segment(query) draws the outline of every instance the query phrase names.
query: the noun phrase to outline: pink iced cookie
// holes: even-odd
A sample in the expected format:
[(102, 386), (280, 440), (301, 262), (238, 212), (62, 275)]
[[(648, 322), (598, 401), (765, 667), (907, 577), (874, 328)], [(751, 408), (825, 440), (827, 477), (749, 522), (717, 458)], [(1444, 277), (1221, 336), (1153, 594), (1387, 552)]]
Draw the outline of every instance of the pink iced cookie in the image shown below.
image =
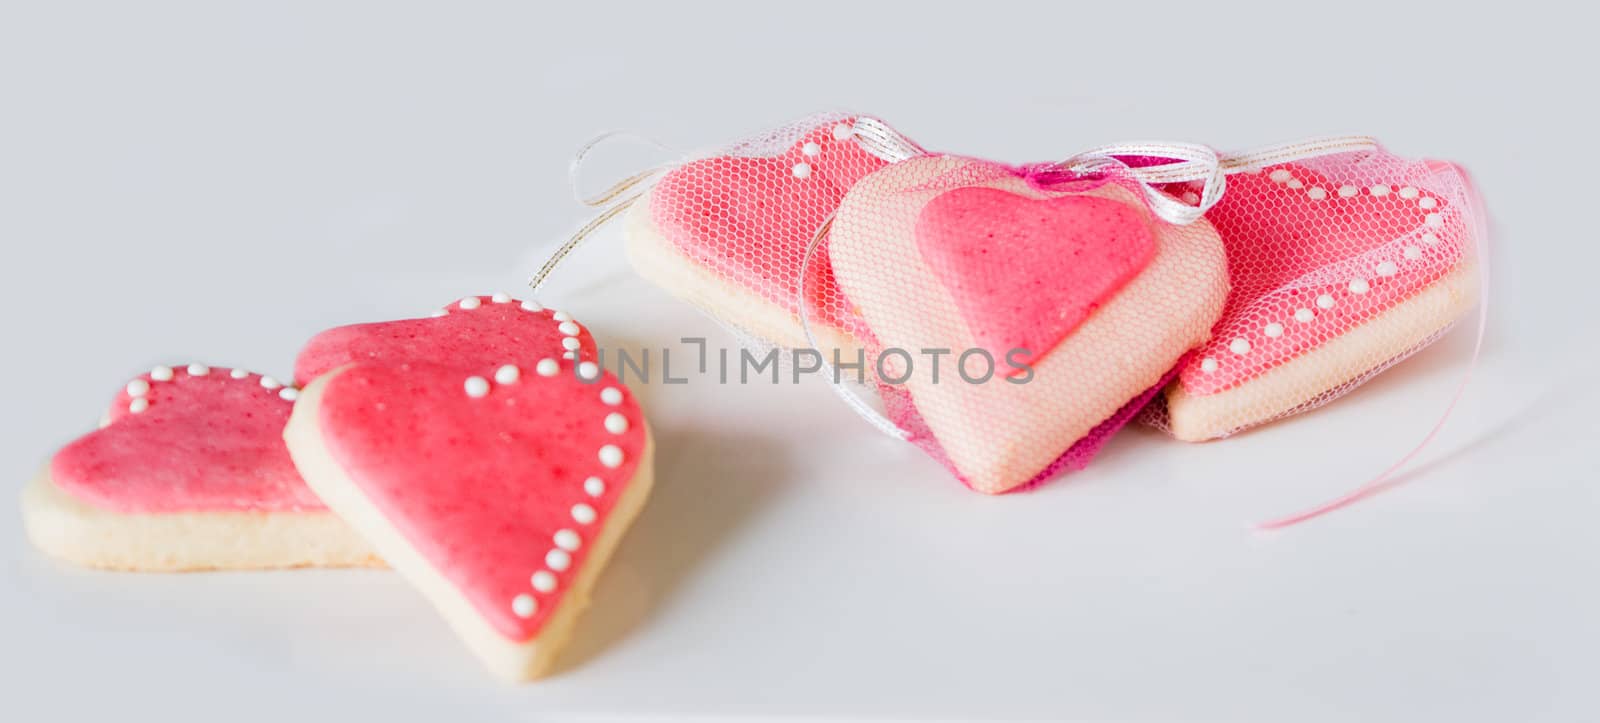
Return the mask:
[[(809, 242), (856, 181), (888, 163), (865, 150), (853, 137), (854, 117), (839, 116), (814, 119), (809, 126), (739, 146), (728, 154), (693, 160), (667, 172), (630, 213), (626, 225), (629, 258), (638, 272), (653, 283), (760, 338), (791, 347), (808, 346), (798, 320), (801, 265)], [(813, 277), (805, 281), (812, 325), (826, 347), (850, 346), (850, 334), (838, 312), (840, 293), (824, 253), (809, 265)]]
[[(971, 487), (985, 493), (1005, 492), (1082, 465), (1138, 408), (1129, 401), (1148, 397), (1188, 350), (1207, 339), (1228, 291), (1221, 239), (1207, 222), (1176, 226), (1156, 220), (1133, 189), (1096, 179), (1039, 183), (1021, 169), (955, 156), (926, 155), (887, 166), (861, 180), (842, 201), (828, 241), (835, 274), (879, 351), (950, 349), (940, 372), (925, 358), (908, 369), (886, 369), (905, 379), (882, 388), (888, 417)], [(979, 360), (984, 354), (995, 360), (996, 377), (976, 384), (956, 375), (963, 356)], [(1028, 362), (1031, 373), (1015, 372), (1005, 362)]]
[(241, 369), (215, 369), (197, 363), (183, 368), (159, 367), (129, 382), (114, 400), (101, 428), (71, 443), (55, 455), (47, 471), (32, 482), (24, 495), (24, 518), (31, 538), (44, 551), (87, 565), (124, 569), (169, 570), (377, 564), (366, 544), (323, 506), (296, 472), (281, 436), (298, 390)]
[(643, 415), (634, 397), (614, 377), (589, 362), (560, 361), (551, 357), (528, 366), (488, 363), (473, 368), (416, 361), (407, 368), (361, 362), (319, 377), (304, 390), (285, 434), (297, 466), (324, 501), (372, 542), (383, 558), (423, 592), (495, 673), (521, 680), (541, 675), (568, 634), (606, 560), (647, 497), (651, 482), (651, 442)]
[(1233, 292), (1212, 341), (1199, 349), (1166, 396), (1171, 429), (1178, 438), (1193, 441), (1213, 438), (1315, 406), (1334, 397), (1437, 337), (1469, 308), (1477, 290), (1470, 260), (1472, 244), (1464, 178), (1448, 164), (1407, 163), (1381, 153), (1363, 163), (1352, 154), (1268, 167), (1257, 173), (1231, 176), (1223, 200), (1207, 214), (1227, 244)]
[(544, 308), (533, 301), (520, 301), (503, 293), (486, 296), (468, 296), (434, 313), (433, 317), (349, 325), (327, 330), (310, 339), (296, 359), (295, 378), (301, 385), (344, 364), (363, 360), (401, 366), (416, 361), (455, 362), (473, 365), (487, 359), (530, 366), (545, 356), (588, 361), (596, 357), (596, 345), (589, 332), (564, 312)]

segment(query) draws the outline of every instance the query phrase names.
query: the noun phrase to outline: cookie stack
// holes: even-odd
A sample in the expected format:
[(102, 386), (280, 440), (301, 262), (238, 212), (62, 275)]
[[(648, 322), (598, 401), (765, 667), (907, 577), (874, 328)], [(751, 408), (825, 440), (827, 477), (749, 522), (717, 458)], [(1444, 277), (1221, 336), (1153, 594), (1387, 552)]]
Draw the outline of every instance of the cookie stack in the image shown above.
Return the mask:
[(427, 318), (333, 328), (313, 338), (299, 354), (292, 385), (249, 371), (196, 364), (156, 368), (130, 381), (115, 397), (99, 428), (64, 447), (25, 489), (22, 509), (27, 533), (37, 547), (57, 557), (93, 567), (159, 571), (389, 565), (414, 583), (494, 672), (510, 679), (535, 678), (548, 670), (605, 563), (650, 493), (652, 441), (635, 395), (596, 363), (595, 341), (569, 314), (499, 295), (466, 297)]
[(1451, 164), (1394, 157), (1368, 138), (1321, 139), (1230, 155), (1187, 144), (1135, 144), (1101, 149), (1060, 162), (1019, 166), (924, 150), (879, 119), (827, 113), (787, 125), (671, 167), (632, 204), (624, 229), (629, 257), (640, 274), (748, 337), (777, 346), (814, 351), (837, 367), (872, 369), (879, 411), (852, 399), (853, 406), (881, 429), (919, 445), (974, 491), (1001, 494), (1084, 467), (1107, 438), (1136, 416), (1186, 442), (1218, 439), (1328, 403), (1437, 339), (1475, 304), (1480, 283), (1474, 258), (1483, 217), (1463, 170)]

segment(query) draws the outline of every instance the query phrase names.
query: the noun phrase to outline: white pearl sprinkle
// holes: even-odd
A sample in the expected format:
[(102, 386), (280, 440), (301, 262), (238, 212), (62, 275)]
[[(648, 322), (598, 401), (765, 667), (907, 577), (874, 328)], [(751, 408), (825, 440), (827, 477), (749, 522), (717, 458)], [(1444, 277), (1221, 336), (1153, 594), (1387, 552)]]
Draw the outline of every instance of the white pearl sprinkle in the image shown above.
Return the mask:
[(1219, 367), (1218, 361), (1214, 358), (1208, 357), (1202, 360), (1200, 368), (1202, 372), (1209, 374), (1215, 372)]
[(577, 369), (578, 375), (583, 379), (593, 379), (598, 377), (600, 371), (597, 363), (590, 361), (586, 361), (578, 364)]
[(1368, 189), (1372, 196), (1381, 197), (1389, 195), (1392, 189), (1387, 185), (1374, 185)]
[(1392, 261), (1384, 261), (1376, 266), (1375, 270), (1378, 275), (1386, 277), (1393, 276), (1398, 272), (1398, 265)]
[(1359, 192), (1358, 188), (1352, 185), (1344, 185), (1339, 188), (1338, 191), (1339, 196), (1345, 198), (1354, 197)]
[(1426, 225), (1437, 228), (1443, 226), (1443, 220), (1441, 215), (1437, 213), (1430, 213), (1423, 218)]
[(1290, 179), (1286, 184), (1287, 187), (1294, 189), (1298, 189), (1304, 186), (1303, 182), (1298, 179)]
[(1439, 238), (1432, 233), (1425, 233), (1419, 238), (1425, 245), (1434, 245), (1439, 242)]
[(802, 147), (802, 153), (807, 156), (814, 157), (820, 154), (821, 150), (821, 146), (815, 142), (807, 142)]
[(575, 352), (581, 348), (581, 340), (575, 337), (568, 336), (562, 340), (562, 345), (564, 349), (570, 352)]
[(1348, 289), (1351, 293), (1359, 295), (1367, 293), (1370, 289), (1370, 284), (1366, 279), (1358, 277), (1352, 279), (1348, 285)]
[(1416, 187), (1407, 186), (1401, 188), (1398, 192), (1401, 198), (1408, 199), (1413, 199), (1419, 196), (1419, 191)]
[(230, 377), (234, 379), (243, 379), (249, 376), (250, 372), (244, 369), (234, 368), (230, 373)]
[(575, 322), (569, 321), (563, 321), (558, 326), (558, 331), (563, 334), (569, 336), (575, 336), (579, 334), (582, 329)]
[(1422, 252), (1420, 248), (1416, 246), (1406, 246), (1403, 251), (1404, 258), (1411, 260), (1416, 260), (1422, 258)]
[(171, 381), (174, 377), (174, 371), (171, 367), (165, 366), (157, 366), (152, 369), (150, 376), (152, 380), (162, 382)]
[(573, 317), (567, 312), (558, 310), (552, 313), (552, 320), (559, 322), (564, 322), (573, 321)]
[(459, 307), (465, 310), (471, 310), (479, 308), (482, 302), (480, 298), (475, 296), (462, 299), (459, 303)]
[(130, 413), (138, 414), (143, 412), (150, 407), (149, 399), (141, 397), (131, 401), (128, 408)]
[(1309, 197), (1314, 200), (1321, 200), (1327, 198), (1328, 194), (1325, 189), (1318, 187), (1313, 187), (1307, 192)]
[(1330, 309), (1334, 307), (1335, 301), (1331, 295), (1327, 294), (1322, 294), (1316, 300), (1316, 304), (1319, 308), (1326, 309)]
[(525, 594), (519, 594), (513, 599), (512, 608), (514, 614), (521, 618), (529, 618), (537, 611), (537, 603), (531, 595)]
[(1270, 323), (1263, 328), (1263, 333), (1270, 338), (1276, 338), (1281, 337), (1284, 332), (1284, 328), (1281, 324), (1275, 323)]
[(1423, 197), (1418, 202), (1418, 206), (1423, 209), (1428, 210), (1436, 208), (1438, 204), (1437, 199), (1430, 197)]
[(851, 137), (854, 133), (853, 127), (843, 123), (839, 123), (832, 127), (832, 136), (837, 140), (845, 140)]
[(546, 566), (552, 570), (559, 572), (564, 571), (571, 565), (571, 558), (570, 553), (560, 549), (552, 549), (547, 552), (545, 559)]
[(1229, 345), (1229, 350), (1237, 355), (1244, 355), (1249, 353), (1251, 349), (1249, 341), (1241, 337), (1232, 340)]
[(444, 309), (440, 309), (431, 313), (429, 317), (435, 318), (447, 316), (449, 312)]
[(801, 162), (794, 165), (792, 169), (792, 175), (798, 179), (806, 179), (811, 175), (812, 167), (807, 163)]
[(1308, 323), (1312, 321), (1315, 316), (1314, 312), (1308, 308), (1300, 308), (1295, 311), (1294, 316), (1295, 320), (1302, 323)]
[(1292, 178), (1292, 174), (1286, 169), (1279, 168), (1273, 171), (1269, 174), (1270, 180), (1280, 183), (1286, 182)]
[(563, 352), (562, 357), (563, 359), (572, 360), (577, 360), (577, 351), (567, 351)]
[(278, 396), (283, 400), (293, 402), (298, 400), (299, 390), (293, 387), (284, 387), (278, 392)]
[(523, 310), (534, 312), (539, 312), (544, 310), (543, 306), (532, 300), (525, 300), (520, 305)]
[(621, 403), (623, 396), (620, 390), (614, 387), (608, 387), (602, 390), (600, 397), (605, 404), (614, 406)]
[(150, 390), (150, 386), (149, 382), (141, 378), (128, 382), (126, 389), (127, 394), (131, 397), (144, 397)]
[(575, 551), (579, 549), (581, 545), (581, 538), (575, 531), (568, 529), (560, 529), (553, 536), (553, 541), (559, 548), (569, 551)]
[(598, 456), (601, 463), (608, 468), (617, 468), (623, 461), (623, 454), (620, 448), (615, 445), (604, 445), (599, 451)]
[(604, 421), (604, 425), (607, 430), (614, 434), (621, 434), (625, 432), (629, 429), (629, 423), (626, 417), (622, 414), (613, 412), (607, 415)]
[(555, 359), (545, 358), (536, 363), (536, 373), (545, 377), (551, 377), (559, 373), (560, 365)]
[(270, 376), (262, 376), (260, 380), (260, 385), (264, 388), (271, 390), (276, 389), (283, 386), (281, 382)]
[(464, 390), (469, 397), (478, 398), (486, 396), (490, 390), (490, 386), (488, 381), (482, 377), (478, 376), (469, 376), (464, 383)]
[(495, 382), (503, 385), (515, 383), (520, 379), (520, 370), (516, 365), (507, 364), (498, 368), (494, 375)]
[(580, 524), (586, 525), (595, 521), (597, 514), (594, 508), (584, 503), (575, 504), (571, 509), (571, 515), (574, 520)]
[(598, 497), (604, 494), (605, 488), (605, 482), (596, 476), (591, 476), (584, 481), (584, 491), (592, 497)]
[(187, 366), (186, 370), (189, 375), (198, 377), (208, 375), (211, 371), (209, 367), (202, 364), (194, 363)]
[(556, 588), (557, 580), (553, 574), (544, 570), (540, 570), (532, 575), (530, 582), (535, 590), (542, 593), (547, 593), (551, 592)]
[(512, 299), (506, 292), (496, 292), (491, 296), (491, 300), (495, 303), (509, 303)]

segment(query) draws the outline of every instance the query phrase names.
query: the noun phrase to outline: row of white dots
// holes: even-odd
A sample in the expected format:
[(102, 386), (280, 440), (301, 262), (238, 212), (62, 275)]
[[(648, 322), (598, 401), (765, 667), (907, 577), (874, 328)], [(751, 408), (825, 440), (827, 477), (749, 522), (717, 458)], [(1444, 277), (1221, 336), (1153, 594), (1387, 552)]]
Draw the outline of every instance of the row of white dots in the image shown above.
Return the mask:
[[(562, 528), (552, 535), (553, 547), (544, 555), (544, 567), (531, 575), (530, 584), (534, 591), (543, 594), (554, 592), (558, 585), (557, 573), (566, 571), (572, 563), (571, 554), (582, 546), (582, 536), (571, 528)], [(514, 614), (526, 620), (538, 611), (538, 601), (531, 593), (520, 593), (512, 599), (511, 608)], [(599, 514), (589, 502), (579, 502), (572, 506), (568, 514), (580, 527), (594, 524)], [(598, 456), (602, 466), (614, 469), (622, 464), (624, 455), (620, 447), (614, 444), (606, 444), (599, 449)], [(627, 417), (617, 412), (610, 412), (604, 419), (603, 424), (608, 432), (619, 435), (630, 429)], [(590, 476), (583, 481), (583, 492), (590, 498), (599, 498), (606, 490), (605, 482), (599, 476)], [(623, 398), (620, 389), (608, 386), (600, 392), (601, 401), (610, 407), (621, 403)]]
[[(1407, 200), (1416, 199), (1418, 207), (1425, 210), (1432, 210), (1438, 207), (1438, 199), (1431, 197), (1420, 197), (1420, 190), (1412, 186), (1403, 186), (1396, 191), (1393, 186), (1386, 184), (1377, 184), (1364, 189), (1373, 197), (1384, 197), (1394, 193)], [(1269, 179), (1293, 189), (1305, 188), (1305, 183), (1294, 177), (1288, 169), (1278, 168), (1268, 175)], [(1355, 185), (1345, 184), (1338, 187), (1335, 192), (1340, 198), (1350, 198), (1359, 195), (1362, 189)], [(1307, 196), (1314, 200), (1322, 200), (1328, 198), (1330, 194), (1326, 188), (1314, 186), (1307, 189)]]
[(581, 347), (581, 341), (578, 337), (582, 329), (568, 313), (561, 311), (557, 311), (552, 314), (552, 320), (558, 322), (558, 330), (565, 336), (562, 340), (563, 351), (563, 358), (575, 360)]
[[(142, 377), (134, 379), (127, 383), (125, 390), (131, 398), (128, 409), (130, 413), (138, 414), (147, 410), (151, 404), (149, 394), (152, 389), (151, 381), (161, 383), (173, 381), (177, 375), (177, 368), (162, 365), (155, 367), (149, 372), (149, 381)], [(299, 389), (291, 385), (284, 385), (273, 377), (262, 375), (259, 383), (264, 389), (275, 392), (283, 400), (293, 402), (298, 398)], [(212, 372), (211, 367), (198, 363), (193, 363), (183, 367), (183, 371), (193, 377), (206, 377)], [(242, 380), (253, 374), (249, 370), (235, 368), (230, 371), (229, 375), (231, 379)]]
[[(465, 310), (474, 310), (483, 306), (483, 300), (477, 296), (468, 296), (445, 308), (432, 312), (432, 317), (439, 317), (447, 315), (453, 307)], [(496, 304), (506, 304), (518, 301), (505, 292), (496, 292), (490, 296), (490, 302)], [(526, 300), (518, 302), (521, 309), (531, 312), (543, 312), (545, 308), (533, 300)]]
[[(1352, 295), (1359, 296), (1371, 292), (1373, 282), (1363, 277), (1354, 277), (1347, 282), (1345, 290)], [(1373, 270), (1377, 277), (1387, 278), (1397, 275), (1401, 267), (1391, 259), (1377, 263)], [(1229, 342), (1228, 350), (1237, 356), (1245, 356), (1252, 351), (1252, 344), (1245, 337), (1236, 337)], [(1295, 310), (1291, 319), (1301, 324), (1308, 324), (1316, 318), (1317, 312), (1306, 306)], [(1337, 306), (1337, 299), (1330, 293), (1323, 293), (1314, 300), (1314, 305), (1320, 310), (1329, 310)], [(1285, 332), (1284, 324), (1272, 322), (1262, 327), (1262, 334), (1269, 338), (1280, 338)], [(1401, 253), (1405, 259), (1414, 261), (1422, 258), (1422, 249), (1415, 245), (1406, 245)], [(1218, 371), (1221, 363), (1214, 357), (1205, 357), (1201, 363), (1201, 371), (1208, 374)], [(1419, 238), (1421, 243), (1431, 246), (1439, 242), (1438, 236), (1430, 232), (1424, 232)]]
[[(854, 135), (853, 127), (844, 123), (834, 125), (831, 131), (834, 140), (843, 141), (849, 139)], [(803, 161), (794, 165), (791, 170), (793, 176), (798, 179), (808, 179), (812, 173), (813, 169), (810, 163)], [(800, 147), (804, 156), (813, 157), (820, 155), (823, 146), (815, 142), (807, 142)]]

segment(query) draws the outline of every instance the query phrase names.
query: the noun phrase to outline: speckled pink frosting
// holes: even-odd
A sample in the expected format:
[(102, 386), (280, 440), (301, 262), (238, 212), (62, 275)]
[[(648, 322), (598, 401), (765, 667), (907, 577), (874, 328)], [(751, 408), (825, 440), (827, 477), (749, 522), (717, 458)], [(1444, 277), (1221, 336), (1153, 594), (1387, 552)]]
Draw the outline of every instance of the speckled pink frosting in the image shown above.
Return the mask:
[(122, 513), (167, 513), (233, 511), (283, 512), (326, 509), (297, 473), (281, 436), (292, 406), (293, 389), (286, 392), (275, 381), (245, 372), (238, 378), (228, 369), (195, 368), (202, 376), (180, 367), (161, 373), (172, 378), (160, 382), (150, 374), (141, 375), (129, 386), (148, 389), (136, 397), (125, 388), (112, 402), (106, 426), (67, 445), (51, 460), (50, 475), (57, 486), (72, 496), (94, 506)]

